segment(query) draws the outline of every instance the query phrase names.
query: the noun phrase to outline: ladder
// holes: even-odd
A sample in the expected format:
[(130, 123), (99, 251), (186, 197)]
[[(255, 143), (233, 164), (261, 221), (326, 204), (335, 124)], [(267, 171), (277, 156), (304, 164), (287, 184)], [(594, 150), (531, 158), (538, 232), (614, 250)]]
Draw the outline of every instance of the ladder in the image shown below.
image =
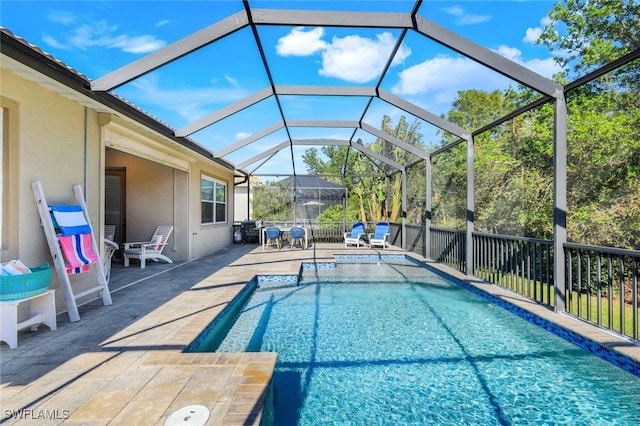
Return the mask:
[[(104, 305), (107, 306), (112, 304), (111, 296), (104, 272), (103, 262), (99, 260), (93, 264), (97, 269), (96, 273), (97, 277), (97, 285), (81, 292), (74, 293), (69, 277), (51, 215), (50, 209), (45, 197), (43, 188), (40, 181), (33, 181), (31, 185), (36, 204), (41, 220), (53, 261), (60, 287), (64, 296), (70, 321), (75, 322), (80, 320), (80, 317), (77, 305), (76, 300), (96, 292), (102, 297)], [(92, 249), (96, 255), (100, 253), (97, 246), (82, 189), (80, 185), (73, 185), (73, 191), (76, 202), (82, 209), (86, 221), (91, 232)]]

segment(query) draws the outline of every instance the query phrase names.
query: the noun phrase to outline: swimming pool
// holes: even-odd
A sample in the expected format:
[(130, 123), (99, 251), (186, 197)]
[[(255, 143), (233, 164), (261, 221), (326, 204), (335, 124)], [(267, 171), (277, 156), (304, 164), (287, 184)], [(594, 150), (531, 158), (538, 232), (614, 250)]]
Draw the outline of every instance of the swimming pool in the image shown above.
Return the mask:
[(299, 280), (276, 280), (259, 288), (237, 307), (238, 317), (226, 327), (220, 339), (207, 339), (197, 351), (216, 350), (222, 352), (266, 351), (279, 353), (273, 380), (273, 411), (264, 417), (277, 425), (320, 425), (531, 424), (640, 424), (640, 378), (584, 350), (409, 260), (398, 259), (380, 260), (365, 264), (362, 260), (356, 264), (307, 265)]

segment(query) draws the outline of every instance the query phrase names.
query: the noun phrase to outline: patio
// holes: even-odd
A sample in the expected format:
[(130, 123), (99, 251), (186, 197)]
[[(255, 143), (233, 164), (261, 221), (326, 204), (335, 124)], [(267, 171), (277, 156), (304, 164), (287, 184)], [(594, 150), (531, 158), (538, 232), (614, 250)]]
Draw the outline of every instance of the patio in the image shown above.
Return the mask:
[[(184, 349), (254, 275), (298, 274), (301, 262), (332, 261), (335, 254), (382, 253), (368, 248), (346, 248), (341, 244), (316, 244), (305, 250), (264, 250), (258, 245), (232, 245), (223, 250), (193, 262), (174, 264), (151, 263), (144, 271), (134, 266), (127, 269), (115, 265), (111, 282), (113, 305), (104, 307), (99, 300), (80, 307), (81, 321), (69, 323), (66, 313), (58, 314), (58, 329), (54, 332), (43, 326), (36, 332), (21, 332), (17, 348), (12, 350), (2, 345), (2, 389), (3, 423), (14, 424), (21, 420), (46, 419), (48, 424), (72, 423), (83, 424), (163, 424), (169, 415), (180, 408), (195, 404), (205, 405), (211, 412), (208, 425), (258, 424), (276, 359), (274, 353), (181, 353)], [(476, 281), (472, 283), (513, 303), (640, 361), (640, 347), (568, 316), (556, 314), (546, 308), (492, 285)], [(467, 279), (464, 275), (433, 263), (461, 279)], [(405, 253), (392, 246), (385, 253)]]

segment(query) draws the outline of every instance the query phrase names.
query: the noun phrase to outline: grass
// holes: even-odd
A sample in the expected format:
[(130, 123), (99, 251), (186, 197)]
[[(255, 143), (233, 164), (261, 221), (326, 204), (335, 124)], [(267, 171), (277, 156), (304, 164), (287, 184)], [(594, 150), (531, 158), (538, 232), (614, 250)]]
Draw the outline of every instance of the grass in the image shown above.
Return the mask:
[[(595, 324), (599, 325), (630, 337), (634, 338), (633, 319), (634, 309), (632, 305), (625, 302), (621, 310), (621, 302), (619, 297), (612, 297), (610, 310), (608, 298), (604, 297), (599, 298), (596, 296), (572, 291), (569, 295), (571, 302), (567, 307), (570, 313)], [(621, 326), (621, 312), (624, 312), (624, 331)], [(600, 306), (600, 318), (598, 318), (598, 306)], [(638, 317), (638, 313), (636, 309), (636, 318)], [(635, 336), (636, 340), (639, 337)]]
[[(620, 297), (612, 297), (610, 309), (608, 300), (606, 296), (599, 298), (594, 295), (572, 291), (567, 294), (567, 311), (571, 314), (589, 322), (635, 339), (639, 337), (634, 335), (634, 308), (632, 304), (626, 303), (621, 307)], [(552, 285), (513, 274), (507, 274), (485, 270), (476, 270), (475, 275), (485, 280), (551, 307), (555, 306), (555, 289)], [(624, 309), (624, 327), (621, 326), (621, 313)], [(636, 308), (636, 320), (640, 316)], [(600, 309), (600, 315), (598, 318), (598, 305)], [(636, 325), (637, 330), (640, 325)]]

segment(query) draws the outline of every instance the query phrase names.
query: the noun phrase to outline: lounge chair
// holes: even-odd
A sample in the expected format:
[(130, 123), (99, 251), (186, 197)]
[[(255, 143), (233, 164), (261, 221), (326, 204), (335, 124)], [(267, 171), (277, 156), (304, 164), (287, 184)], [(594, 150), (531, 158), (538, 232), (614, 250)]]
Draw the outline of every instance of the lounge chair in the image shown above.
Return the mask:
[(389, 230), (389, 224), (384, 222), (379, 222), (381, 223), (376, 224), (375, 228), (374, 233), (369, 234), (369, 244), (372, 249), (375, 246), (381, 246), (383, 249), (389, 246), (388, 239), (390, 235)]
[(103, 242), (104, 244), (104, 251), (103, 266), (105, 277), (106, 282), (109, 283), (110, 279), (111, 270), (112, 258), (114, 254), (118, 249), (118, 244), (109, 239), (105, 238)]
[(280, 251), (282, 243), (282, 236), (283, 232), (279, 228), (275, 227), (270, 227), (265, 230), (266, 238), (266, 245), (275, 244)]
[(158, 226), (153, 236), (149, 241), (141, 242), (134, 242), (124, 243), (124, 266), (129, 267), (129, 260), (132, 258), (140, 260), (140, 265), (141, 269), (145, 267), (146, 260), (151, 260), (156, 261), (162, 260), (168, 263), (173, 263), (173, 261), (168, 257), (162, 254), (163, 251), (173, 230), (173, 226)]
[(104, 225), (104, 238), (111, 241), (111, 242), (115, 242), (115, 230), (116, 226), (114, 225)]
[(349, 245), (356, 245), (358, 248), (361, 244), (366, 247), (366, 243), (364, 237), (366, 234), (365, 229), (365, 225), (361, 222), (356, 222), (353, 226), (351, 232), (346, 232), (344, 235), (344, 243), (346, 248)]
[(301, 227), (294, 227), (290, 229), (290, 234), (291, 240), (290, 247), (293, 248), (297, 242), (298, 243), (299, 243), (303, 250), (304, 249), (306, 248), (306, 234), (305, 230)]

